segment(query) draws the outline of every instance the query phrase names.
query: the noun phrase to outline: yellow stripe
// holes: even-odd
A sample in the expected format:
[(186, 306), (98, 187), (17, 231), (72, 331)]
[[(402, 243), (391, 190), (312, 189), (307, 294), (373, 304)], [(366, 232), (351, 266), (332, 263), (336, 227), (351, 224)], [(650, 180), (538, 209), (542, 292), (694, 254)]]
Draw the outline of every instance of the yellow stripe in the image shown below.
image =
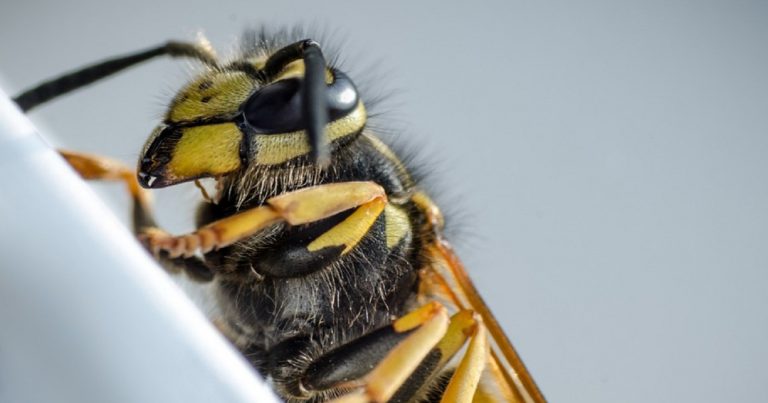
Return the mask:
[(430, 222), (427, 224), (435, 227), (430, 229), (439, 231), (443, 229), (445, 224), (443, 215), (440, 210), (427, 194), (420, 190), (411, 197), (411, 201), (420, 209), (424, 212)]
[(390, 204), (385, 207), (386, 231), (386, 243), (388, 248), (390, 249), (396, 246), (410, 231), (410, 222), (406, 213), (401, 209)]
[(394, 164), (398, 172), (399, 176), (408, 182), (403, 185), (407, 188), (413, 186), (410, 174), (402, 162), (390, 148), (376, 136), (370, 133), (364, 133), (364, 135), (379, 153), (383, 155)]
[(385, 200), (379, 198), (372, 201), (361, 206), (343, 221), (321, 235), (309, 244), (307, 248), (311, 253), (327, 247), (333, 247), (344, 246), (343, 254), (348, 253), (367, 233), (383, 210), (385, 205)]
[[(279, 164), (300, 156), (308, 154), (311, 150), (305, 130), (282, 134), (255, 135), (257, 154), (255, 160), (258, 165), (272, 165)], [(366, 112), (363, 104), (360, 101), (354, 111), (347, 115), (326, 125), (326, 132), (329, 142), (356, 133), (366, 124)]]

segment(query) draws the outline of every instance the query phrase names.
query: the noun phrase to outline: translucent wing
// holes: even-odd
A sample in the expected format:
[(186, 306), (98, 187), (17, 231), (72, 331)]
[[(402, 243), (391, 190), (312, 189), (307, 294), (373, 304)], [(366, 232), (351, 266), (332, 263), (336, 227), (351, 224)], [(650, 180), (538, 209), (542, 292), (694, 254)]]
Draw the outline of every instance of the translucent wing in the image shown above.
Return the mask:
[(484, 379), (480, 392), (476, 395), (475, 402), (497, 402), (500, 396), (506, 401), (526, 403), (546, 402), (536, 384), (496, 319), (475, 288), (464, 267), (448, 243), (438, 237), (426, 250), (432, 264), (422, 272), (421, 288), (419, 293), (422, 297), (438, 299), (459, 309), (471, 309), (480, 315), (491, 336), (491, 355), (485, 377), (490, 379)]

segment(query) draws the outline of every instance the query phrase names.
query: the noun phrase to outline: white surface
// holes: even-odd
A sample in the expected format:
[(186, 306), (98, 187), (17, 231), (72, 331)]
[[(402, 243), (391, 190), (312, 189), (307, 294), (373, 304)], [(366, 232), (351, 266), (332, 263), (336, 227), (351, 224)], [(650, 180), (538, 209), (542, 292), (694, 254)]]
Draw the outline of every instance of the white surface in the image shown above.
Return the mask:
[(252, 370), (209, 324), (205, 318), (141, 248), (125, 228), (102, 203), (93, 192), (37, 134), (31, 124), (0, 90), (0, 173), (0, 268), (0, 402), (17, 403), (155, 402), (159, 403), (270, 402), (271, 392), (257, 380)]

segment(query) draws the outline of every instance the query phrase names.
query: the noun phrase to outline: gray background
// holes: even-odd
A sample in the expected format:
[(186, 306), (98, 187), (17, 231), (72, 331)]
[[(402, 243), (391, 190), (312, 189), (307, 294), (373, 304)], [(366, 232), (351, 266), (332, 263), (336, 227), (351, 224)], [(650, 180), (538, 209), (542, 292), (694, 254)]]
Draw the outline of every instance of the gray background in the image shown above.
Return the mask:
[[(342, 56), (351, 73), (369, 77), (381, 91), (393, 91), (389, 119), (405, 131), (400, 140), (420, 150), (433, 169), (440, 202), (454, 215), (455, 242), (481, 291), (502, 322), (547, 397), (554, 401), (593, 402), (762, 401), (768, 393), (768, 291), (768, 189), (766, 156), (768, 151), (768, 3), (741, 1), (548, 2), (514, 1), (453, 6), (445, 2), (200, 2), (5, 2), (0, 7), (0, 74), (3, 88), (11, 93), (80, 64), (173, 38), (192, 38), (201, 29), (224, 54), (244, 27), (260, 24), (315, 23), (333, 32), (344, 43)], [(188, 65), (159, 60), (32, 113), (56, 145), (115, 156), (133, 164), (143, 143), (173, 92), (190, 76)], [(199, 193), (189, 187), (156, 192), (162, 223), (177, 231), (191, 228), (188, 218)], [(123, 218), (127, 216), (126, 199), (118, 187), (101, 184), (100, 189)]]

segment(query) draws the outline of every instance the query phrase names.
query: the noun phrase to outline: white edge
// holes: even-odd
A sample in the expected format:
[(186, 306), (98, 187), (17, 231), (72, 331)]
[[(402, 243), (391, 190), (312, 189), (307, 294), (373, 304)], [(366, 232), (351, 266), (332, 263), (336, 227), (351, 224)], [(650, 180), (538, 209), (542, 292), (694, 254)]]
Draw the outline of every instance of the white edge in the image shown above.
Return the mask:
[(232, 403), (277, 402), (272, 393), (240, 355), (223, 339), (204, 316), (137, 243), (131, 234), (55, 151), (45, 144), (32, 124), (0, 89), (0, 402), (135, 402)]

